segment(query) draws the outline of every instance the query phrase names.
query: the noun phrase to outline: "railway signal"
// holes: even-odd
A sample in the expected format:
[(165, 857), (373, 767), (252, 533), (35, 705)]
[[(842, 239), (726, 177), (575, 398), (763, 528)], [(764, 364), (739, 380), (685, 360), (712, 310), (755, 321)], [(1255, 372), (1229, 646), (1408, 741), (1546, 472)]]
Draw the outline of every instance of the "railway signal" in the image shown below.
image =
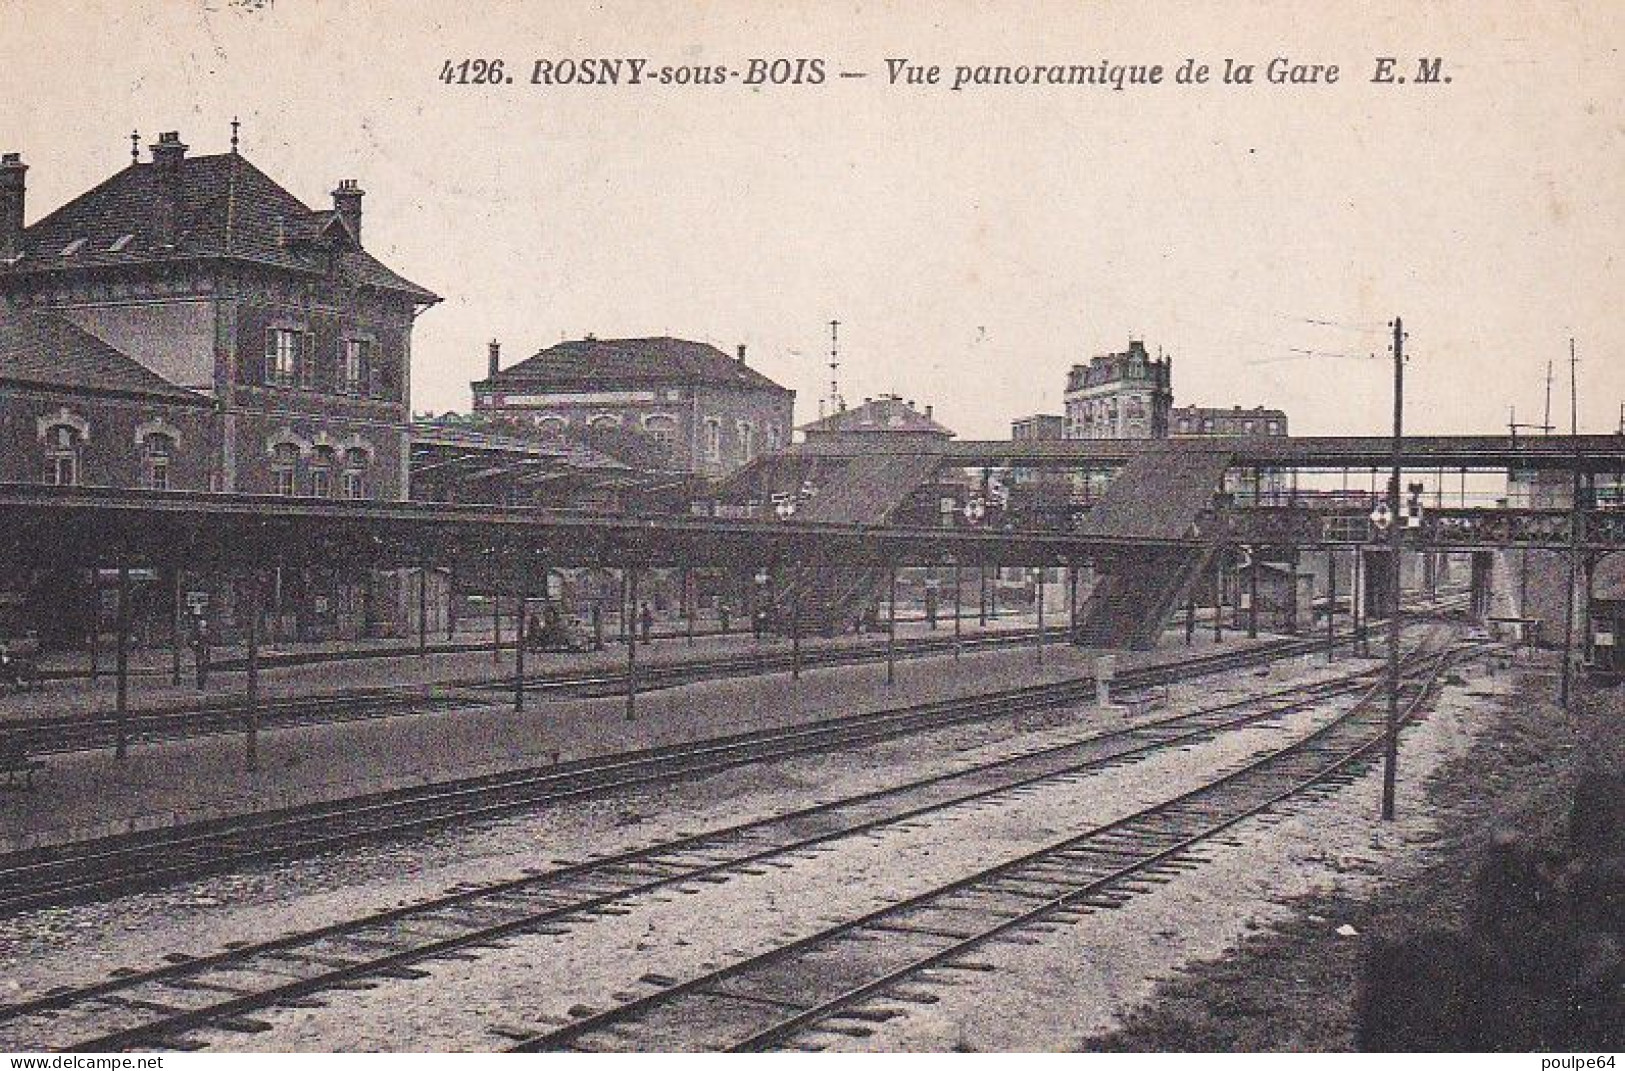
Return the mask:
[(1407, 496), (1404, 519), (1404, 526), (1408, 529), (1420, 529), (1422, 525), (1423, 508), (1422, 497), (1424, 489), (1424, 484), (1417, 482), (1407, 484)]

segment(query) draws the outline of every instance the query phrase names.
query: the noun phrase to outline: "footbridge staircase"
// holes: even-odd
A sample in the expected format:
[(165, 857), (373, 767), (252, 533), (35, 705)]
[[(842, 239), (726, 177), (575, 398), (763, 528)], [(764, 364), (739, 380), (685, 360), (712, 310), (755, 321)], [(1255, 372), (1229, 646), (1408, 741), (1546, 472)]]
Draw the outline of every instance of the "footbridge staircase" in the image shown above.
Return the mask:
[[(1171, 448), (1137, 455), (1124, 466), (1086, 517), (1082, 528), (1092, 534), (1127, 539), (1183, 539), (1195, 534), (1200, 516), (1212, 507), (1234, 458), (1228, 452)], [(1149, 546), (1122, 553), (1097, 569), (1098, 579), (1079, 612), (1075, 640), (1082, 645), (1145, 650), (1154, 647), (1173, 609), (1202, 575), (1218, 549), (1212, 543), (1195, 547)]]
[[(914, 494), (934, 479), (941, 459), (926, 455), (870, 455), (855, 457), (837, 469), (826, 470), (812, 495), (800, 503), (795, 519), (813, 522), (878, 525), (889, 523)], [(824, 566), (805, 564), (776, 571), (768, 624), (777, 631), (788, 631), (797, 621), (802, 632), (834, 634), (855, 626), (875, 604), (888, 573), (881, 567)]]

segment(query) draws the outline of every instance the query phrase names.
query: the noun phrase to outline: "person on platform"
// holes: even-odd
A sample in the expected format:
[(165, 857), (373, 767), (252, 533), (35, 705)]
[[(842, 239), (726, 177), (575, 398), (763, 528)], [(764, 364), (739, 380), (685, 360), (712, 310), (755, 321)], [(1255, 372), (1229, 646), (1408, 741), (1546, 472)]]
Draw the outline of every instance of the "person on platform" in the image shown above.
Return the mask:
[(201, 612), (194, 610), (191, 615), (190, 624), (190, 644), (193, 650), (196, 670), (196, 686), (200, 691), (207, 686), (210, 658), (208, 624), (206, 618)]

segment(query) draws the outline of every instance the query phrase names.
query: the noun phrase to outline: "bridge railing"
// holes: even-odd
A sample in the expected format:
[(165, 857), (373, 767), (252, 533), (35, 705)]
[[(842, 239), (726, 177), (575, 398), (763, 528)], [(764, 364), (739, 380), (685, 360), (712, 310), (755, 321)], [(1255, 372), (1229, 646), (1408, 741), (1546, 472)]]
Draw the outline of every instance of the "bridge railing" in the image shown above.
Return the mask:
[[(1572, 545), (1572, 513), (1565, 509), (1448, 508), (1424, 508), (1419, 524), (1404, 527), (1401, 534), (1406, 544), (1440, 547), (1533, 546), (1556, 547)], [(1368, 512), (1345, 509), (1325, 510), (1262, 506), (1222, 508), (1205, 514), (1198, 522), (1199, 534), (1223, 541), (1269, 545), (1360, 544), (1382, 541), (1386, 535), (1377, 529)], [(1606, 508), (1581, 511), (1580, 543), (1588, 548), (1625, 549), (1625, 510)]]

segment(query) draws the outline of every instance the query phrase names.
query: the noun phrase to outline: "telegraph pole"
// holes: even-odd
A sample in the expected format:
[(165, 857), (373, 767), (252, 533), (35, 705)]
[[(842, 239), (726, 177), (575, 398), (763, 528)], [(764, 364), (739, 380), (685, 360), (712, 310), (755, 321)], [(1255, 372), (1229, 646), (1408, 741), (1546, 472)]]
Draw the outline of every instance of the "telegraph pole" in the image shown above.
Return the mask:
[(1390, 522), (1388, 535), (1389, 553), (1388, 573), (1389, 585), (1389, 642), (1387, 664), (1387, 701), (1382, 802), (1382, 819), (1392, 821), (1395, 817), (1395, 801), (1398, 741), (1398, 699), (1400, 683), (1400, 651), (1401, 628), (1400, 598), (1402, 527), (1400, 520), (1400, 489), (1402, 460), (1404, 335), (1401, 317), (1393, 320), (1394, 395), (1392, 458), (1388, 498)]
[(1560, 686), (1560, 704), (1565, 711), (1569, 708), (1573, 689), (1572, 651), (1574, 640), (1574, 626), (1576, 591), (1581, 550), (1581, 531), (1582, 517), (1581, 500), (1582, 482), (1578, 441), (1577, 404), (1577, 359), (1573, 337), (1570, 341), (1571, 403), (1571, 441), (1574, 451), (1574, 465), (1571, 484), (1570, 537), (1570, 550), (1564, 606), (1565, 621)]

